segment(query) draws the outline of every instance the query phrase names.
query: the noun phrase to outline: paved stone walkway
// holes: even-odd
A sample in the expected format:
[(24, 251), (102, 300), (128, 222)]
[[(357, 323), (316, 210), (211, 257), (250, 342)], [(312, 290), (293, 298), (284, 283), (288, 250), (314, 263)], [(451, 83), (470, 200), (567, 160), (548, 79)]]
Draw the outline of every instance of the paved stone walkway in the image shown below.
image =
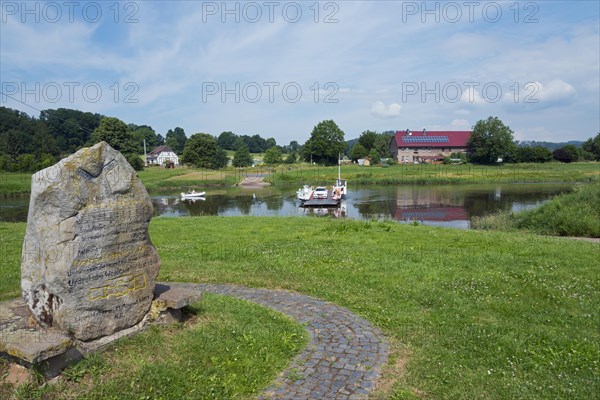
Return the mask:
[(304, 324), (310, 335), (310, 341), (305, 350), (294, 359), (289, 367), (277, 378), (275, 383), (261, 395), (261, 399), (317, 399), (321, 400), (346, 399), (352, 400), (366, 398), (380, 375), (382, 365), (386, 363), (388, 354), (388, 347), (381, 332), (367, 321), (344, 308), (306, 295), (278, 290), (256, 289), (230, 285), (194, 284), (169, 284), (173, 286), (183, 286), (207, 292), (231, 296), (254, 302), (281, 312)]

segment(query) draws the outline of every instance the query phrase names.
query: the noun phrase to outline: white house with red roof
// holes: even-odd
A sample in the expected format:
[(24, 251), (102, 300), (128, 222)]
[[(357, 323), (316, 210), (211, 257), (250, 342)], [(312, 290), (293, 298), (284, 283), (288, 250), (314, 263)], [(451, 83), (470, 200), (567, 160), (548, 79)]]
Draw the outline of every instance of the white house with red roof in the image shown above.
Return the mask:
[(152, 152), (148, 153), (147, 158), (147, 165), (164, 165), (167, 161), (171, 161), (175, 167), (179, 165), (179, 159), (176, 153), (169, 147), (165, 145), (163, 145), (155, 148)]
[(418, 163), (425, 162), (429, 163), (440, 161), (454, 153), (466, 153), (467, 149), (467, 142), (472, 132), (470, 131), (418, 131), (414, 132), (408, 130), (404, 131), (397, 131), (390, 141), (390, 150), (395, 160), (399, 163)]

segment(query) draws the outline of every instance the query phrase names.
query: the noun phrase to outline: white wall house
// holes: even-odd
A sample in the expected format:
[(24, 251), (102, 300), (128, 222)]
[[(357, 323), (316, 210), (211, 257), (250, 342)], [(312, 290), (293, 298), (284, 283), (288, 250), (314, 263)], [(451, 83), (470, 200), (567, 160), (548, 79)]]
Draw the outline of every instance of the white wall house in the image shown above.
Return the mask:
[(173, 162), (175, 166), (179, 166), (179, 159), (175, 152), (172, 149), (165, 145), (156, 148), (151, 152), (147, 156), (147, 165), (163, 165), (169, 160)]

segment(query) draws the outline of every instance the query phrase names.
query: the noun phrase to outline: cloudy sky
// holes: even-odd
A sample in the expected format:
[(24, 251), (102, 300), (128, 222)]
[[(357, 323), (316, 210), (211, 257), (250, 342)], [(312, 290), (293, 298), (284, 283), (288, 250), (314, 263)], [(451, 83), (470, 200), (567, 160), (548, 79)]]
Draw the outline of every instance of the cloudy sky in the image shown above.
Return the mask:
[(223, 131), (275, 138), (279, 144), (307, 140), (314, 125), (325, 119), (333, 119), (351, 140), (365, 130), (469, 130), (477, 120), (496, 115), (513, 129), (516, 140), (581, 141), (600, 131), (600, 4), (596, 1), (418, 2), (404, 1), (299, 1), (217, 2), (191, 1), (1, 2), (0, 55), (1, 106), (15, 108), (37, 117), (42, 109), (68, 107), (117, 117), (129, 123), (150, 125), (161, 134), (179, 125), (189, 135), (200, 132), (218, 135)]

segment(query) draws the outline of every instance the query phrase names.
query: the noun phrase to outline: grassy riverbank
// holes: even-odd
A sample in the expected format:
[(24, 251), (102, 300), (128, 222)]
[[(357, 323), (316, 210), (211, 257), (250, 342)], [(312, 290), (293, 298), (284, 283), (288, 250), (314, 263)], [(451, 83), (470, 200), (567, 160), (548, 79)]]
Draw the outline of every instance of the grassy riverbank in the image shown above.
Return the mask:
[[(149, 229), (163, 261), (159, 279), (173, 281), (232, 283), (257, 287), (280, 288), (307, 293), (348, 308), (380, 327), (389, 336), (394, 354), (386, 372), (386, 379), (392, 389), (378, 392), (381, 398), (407, 399), (418, 398), (481, 398), (486, 399), (509, 398), (530, 399), (593, 398), (600, 389), (598, 331), (600, 247), (596, 244), (520, 233), (465, 231), (383, 222), (367, 222), (310, 218), (201, 217), (197, 218), (154, 218)], [(3, 252), (0, 286), (0, 299), (18, 296), (19, 255), (25, 224), (0, 224)], [(113, 370), (111, 374), (97, 373), (101, 377), (118, 375), (123, 386), (136, 385), (139, 394), (152, 394), (149, 387), (123, 369), (121, 376)], [(185, 351), (176, 349), (163, 357), (178, 359)], [(134, 342), (131, 346), (138, 351), (152, 347)], [(203, 340), (203, 335), (197, 335), (187, 343)], [(168, 389), (178, 382), (162, 382)], [(200, 394), (209, 388), (199, 386)]]
[[(505, 164), (493, 166), (465, 164), (459, 165), (439, 165), (419, 164), (363, 167), (356, 165), (343, 166), (341, 170), (342, 179), (347, 179), (352, 185), (366, 185), (373, 184), (382, 185), (405, 184), (451, 184), (474, 183), (504, 183), (585, 182), (600, 178), (600, 164), (592, 162), (567, 164), (561, 163), (531, 164)], [(277, 168), (272, 179), (276, 183), (303, 183), (332, 185), (338, 175), (338, 168), (313, 166), (298, 168), (282, 166)]]
[[(363, 167), (356, 165), (342, 166), (342, 177), (354, 185), (372, 184), (379, 185), (408, 184), (447, 184), (480, 183), (586, 182), (600, 178), (600, 164), (592, 162), (581, 163), (509, 164), (494, 166), (472, 165), (403, 165)], [(242, 169), (227, 168), (219, 171), (206, 170), (183, 167), (172, 169), (153, 167), (140, 171), (139, 175), (149, 192), (156, 192), (172, 190), (185, 190), (190, 188), (227, 187), (237, 184), (246, 176), (260, 174), (266, 181), (275, 185), (285, 185), (320, 184), (331, 185), (337, 177), (338, 171), (337, 167), (329, 167), (302, 165), (282, 165), (271, 168), (262, 167)], [(31, 174), (0, 172), (0, 197), (8, 197), (18, 195), (26, 195), (30, 192)]]
[(475, 229), (491, 229), (508, 231), (523, 230), (545, 235), (560, 236), (578, 236), (600, 238), (600, 182), (592, 184), (577, 186), (573, 192), (556, 196), (548, 202), (534, 209), (520, 212), (504, 212), (484, 217), (472, 219), (471, 226)]

